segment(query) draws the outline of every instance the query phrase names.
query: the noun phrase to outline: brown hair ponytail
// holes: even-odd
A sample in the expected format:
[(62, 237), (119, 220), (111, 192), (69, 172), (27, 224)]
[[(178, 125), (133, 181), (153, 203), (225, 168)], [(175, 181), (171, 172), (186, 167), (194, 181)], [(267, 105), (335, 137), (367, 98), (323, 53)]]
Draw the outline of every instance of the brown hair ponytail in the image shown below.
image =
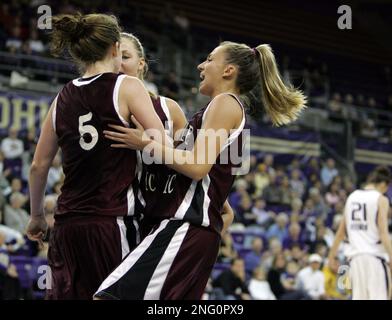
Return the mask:
[(83, 15), (78, 13), (73, 15), (69, 14), (54, 16), (52, 20), (53, 29), (51, 33), (51, 51), (54, 56), (61, 56), (64, 52), (69, 53), (72, 58), (81, 68), (104, 59), (111, 45), (120, 40), (120, 29), (116, 17), (104, 14), (93, 14)]
[(236, 84), (247, 105), (252, 109), (252, 114), (257, 114), (259, 110), (255, 109), (255, 105), (262, 104), (266, 112), (269, 116), (273, 124), (277, 126), (284, 125), (296, 120), (301, 110), (305, 108), (306, 98), (301, 91), (297, 90), (291, 85), (285, 85), (279, 72), (274, 55), (269, 45), (264, 44), (252, 49), (245, 44), (225, 41), (220, 44), (225, 48), (226, 62), (238, 66), (238, 71)]
[(271, 48), (267, 43), (254, 48), (259, 52), (260, 65), (261, 85), (262, 92), (261, 96), (264, 107), (267, 113), (270, 117), (273, 124), (277, 126), (287, 124), (297, 119), (299, 114), (305, 106), (306, 102), (306, 98), (302, 92), (296, 89), (291, 85), (285, 85), (279, 72), (274, 55)]

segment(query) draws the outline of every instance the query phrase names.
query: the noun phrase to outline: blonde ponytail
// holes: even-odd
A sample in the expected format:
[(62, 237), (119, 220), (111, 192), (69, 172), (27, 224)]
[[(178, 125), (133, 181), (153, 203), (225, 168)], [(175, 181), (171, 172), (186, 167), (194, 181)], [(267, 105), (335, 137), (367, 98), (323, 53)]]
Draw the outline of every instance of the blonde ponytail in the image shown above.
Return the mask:
[(291, 85), (285, 85), (279, 72), (275, 58), (271, 48), (267, 43), (256, 47), (260, 61), (261, 96), (263, 105), (273, 124), (279, 126), (287, 124), (297, 119), (300, 113), (306, 106), (307, 98), (301, 91), (296, 89)]

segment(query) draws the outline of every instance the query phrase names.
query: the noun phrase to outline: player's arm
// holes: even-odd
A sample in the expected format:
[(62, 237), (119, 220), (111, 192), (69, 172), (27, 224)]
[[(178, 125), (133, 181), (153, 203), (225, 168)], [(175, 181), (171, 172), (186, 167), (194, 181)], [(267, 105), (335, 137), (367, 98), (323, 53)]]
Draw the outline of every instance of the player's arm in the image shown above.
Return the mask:
[(48, 172), (52, 164), (54, 158), (58, 150), (57, 136), (53, 127), (52, 120), (52, 114), (57, 98), (53, 102), (44, 122), (30, 169), (29, 184), (31, 207), (31, 216), (34, 217), (44, 215), (44, 198)]
[(124, 128), (119, 126), (112, 126), (120, 132), (105, 131), (106, 137), (119, 143), (117, 147), (129, 147), (127, 148), (142, 150), (153, 153), (155, 158), (161, 160), (169, 167), (195, 180), (200, 180), (207, 175), (214, 163), (229, 136), (230, 130), (236, 128), (239, 124), (242, 118), (242, 111), (237, 101), (227, 95), (222, 95), (215, 98), (211, 104), (205, 118), (205, 122), (198, 135), (192, 150), (185, 150), (175, 149), (151, 139), (143, 134), (144, 128), (134, 117), (132, 119), (137, 127), (137, 129)]
[(328, 262), (333, 261), (337, 254), (337, 252), (339, 248), (340, 243), (344, 240), (345, 236), (346, 224), (344, 216), (342, 218), (338, 229), (336, 233), (334, 241), (329, 253), (328, 258)]
[(27, 235), (32, 240), (41, 241), (45, 234), (47, 226), (45, 219), (44, 206), (44, 199), (48, 173), (58, 149), (57, 135), (56, 134), (52, 122), (52, 118), (53, 110), (57, 101), (57, 97), (53, 102), (44, 122), (30, 169), (29, 178), (30, 201), (31, 215), (31, 219), (27, 228)]
[(183, 111), (177, 102), (169, 98), (165, 98), (167, 106), (169, 110), (170, 116), (173, 122), (173, 139), (176, 140), (176, 133), (181, 131), (186, 125), (187, 124), (187, 120)]
[(137, 78), (127, 76), (129, 77), (124, 78), (123, 82), (121, 83), (119, 97), (120, 105), (126, 105), (128, 109), (130, 115), (132, 115), (141, 123), (144, 128), (149, 129), (154, 129), (158, 136), (154, 135), (154, 138), (164, 144), (166, 135), (161, 121), (156, 113), (147, 90), (146, 89), (141, 81)]
[(391, 240), (388, 229), (388, 218), (389, 206), (389, 202), (388, 198), (384, 196), (380, 196), (378, 203), (378, 220), (377, 222), (381, 241), (388, 255), (389, 255), (390, 263), (391, 269), (392, 267), (392, 247)]
[(223, 206), (221, 215), (223, 220), (223, 227), (221, 232), (221, 236), (223, 236), (232, 223), (234, 219), (234, 212), (228, 201), (229, 200), (226, 200)]

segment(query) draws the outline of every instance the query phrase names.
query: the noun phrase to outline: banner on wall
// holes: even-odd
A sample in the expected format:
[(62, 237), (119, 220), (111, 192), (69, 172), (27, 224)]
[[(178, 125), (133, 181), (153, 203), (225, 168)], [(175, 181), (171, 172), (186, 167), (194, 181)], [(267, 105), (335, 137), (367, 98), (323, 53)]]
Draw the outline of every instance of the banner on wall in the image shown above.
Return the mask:
[(38, 134), (52, 102), (54, 98), (53, 96), (37, 96), (12, 92), (0, 91), (0, 135), (3, 137), (8, 135), (8, 130), (12, 127), (17, 129), (22, 133), (34, 128)]

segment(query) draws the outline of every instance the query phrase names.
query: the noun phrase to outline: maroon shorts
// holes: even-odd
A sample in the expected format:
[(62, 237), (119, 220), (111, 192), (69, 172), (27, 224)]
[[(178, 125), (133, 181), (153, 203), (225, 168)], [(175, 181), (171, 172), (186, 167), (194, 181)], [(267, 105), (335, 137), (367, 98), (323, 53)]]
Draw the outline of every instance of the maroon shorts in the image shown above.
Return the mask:
[(103, 299), (156, 300), (197, 300), (201, 298), (218, 254), (220, 239), (220, 235), (204, 227), (192, 225), (184, 221), (166, 219), (153, 228), (152, 232), (133, 250), (102, 284), (95, 295)]
[(103, 280), (121, 263), (122, 259), (129, 251), (128, 243), (125, 235), (126, 231), (125, 226), (121, 218), (106, 216), (87, 216), (68, 214), (69, 215), (56, 216), (55, 224), (50, 236), (48, 256), (48, 261), (52, 276), (50, 285), (47, 291), (46, 299), (91, 299)]

